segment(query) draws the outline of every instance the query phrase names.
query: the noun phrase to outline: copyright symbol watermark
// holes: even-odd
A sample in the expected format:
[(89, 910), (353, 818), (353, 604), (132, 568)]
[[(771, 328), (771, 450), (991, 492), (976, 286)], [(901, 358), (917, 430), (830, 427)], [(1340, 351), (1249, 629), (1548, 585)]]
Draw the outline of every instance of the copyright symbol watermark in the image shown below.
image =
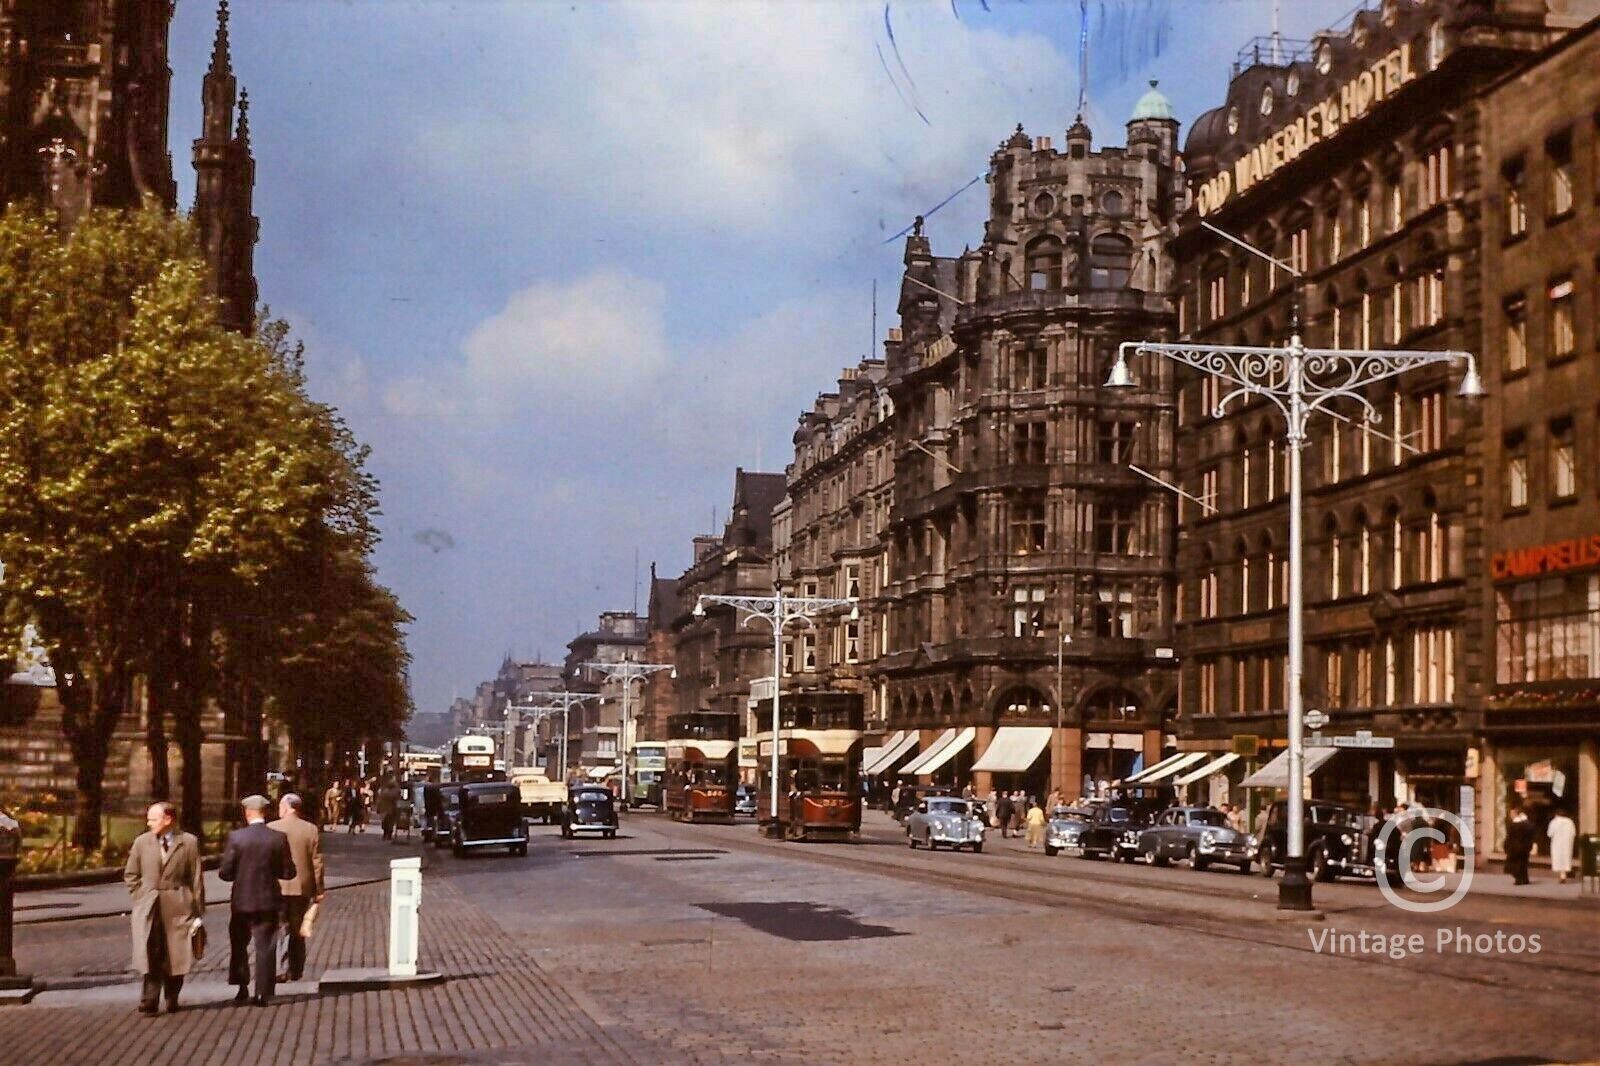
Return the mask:
[[(1438, 808), (1419, 808), (1408, 813), (1410, 820), (1397, 848), (1391, 851), (1389, 844), (1395, 833), (1399, 831), (1399, 824), (1395, 819), (1386, 820), (1375, 841), (1378, 887), (1388, 901), (1398, 908), (1415, 913), (1440, 912), (1453, 906), (1469, 892), (1473, 876), (1475, 844), (1470, 827), (1456, 814)], [(1460, 882), (1442, 898), (1420, 900), (1408, 899), (1399, 895), (1393, 882), (1396, 872), (1405, 887), (1416, 893), (1437, 894), (1446, 891), (1447, 881), (1443, 874), (1421, 879), (1411, 869), (1408, 859), (1419, 846), (1425, 855), (1431, 852), (1431, 843), (1451, 843), (1443, 829), (1445, 825), (1452, 827), (1461, 845), (1463, 856)], [(1391, 855), (1399, 855), (1398, 870), (1388, 868)]]

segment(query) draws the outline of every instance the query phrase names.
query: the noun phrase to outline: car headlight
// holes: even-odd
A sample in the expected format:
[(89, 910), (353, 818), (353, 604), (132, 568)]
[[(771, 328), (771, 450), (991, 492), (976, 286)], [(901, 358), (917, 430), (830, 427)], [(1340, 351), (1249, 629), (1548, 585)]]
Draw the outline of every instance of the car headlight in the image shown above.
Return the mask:
[(1356, 843), (1355, 838), (1352, 834), (1346, 833), (1340, 836), (1340, 842), (1347, 847), (1352, 847)]
[(1247, 837), (1247, 845), (1252, 848), (1257, 847), (1259, 842), (1256, 836), (1253, 834)]
[(1202, 833), (1201, 842), (1202, 846), (1209, 849), (1214, 847), (1217, 839), (1215, 833), (1211, 831), (1206, 831)]

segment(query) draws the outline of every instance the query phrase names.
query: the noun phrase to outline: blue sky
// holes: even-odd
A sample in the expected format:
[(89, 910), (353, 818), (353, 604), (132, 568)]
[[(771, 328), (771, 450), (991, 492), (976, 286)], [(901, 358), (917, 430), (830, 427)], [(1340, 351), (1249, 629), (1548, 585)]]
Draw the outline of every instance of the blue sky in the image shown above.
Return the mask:
[[(495, 670), (504, 652), (551, 659), (602, 610), (632, 607), (638, 552), (641, 602), (650, 561), (672, 576), (688, 565), (690, 538), (726, 514), (735, 468), (782, 470), (798, 414), (872, 347), (872, 281), (878, 281), (878, 334), (892, 324), (901, 243), (883, 241), (985, 169), (989, 154), (1020, 121), (1030, 134), (1062, 136), (1077, 102), (1078, 4), (1032, 0), (892, 0), (887, 28), (882, 3), (652, 0), (640, 3), (466, 0), (239, 0), (231, 23), (235, 71), (251, 95), (262, 298), (306, 340), (313, 391), (339, 408), (367, 444), (384, 491), (379, 573), (417, 618), (410, 635), (418, 710), (438, 710)], [(1271, 0), (1091, 0), (1090, 120), (1098, 142), (1121, 143), (1125, 118), (1150, 78), (1159, 78), (1185, 124), (1222, 99), (1235, 50), (1271, 27)], [(216, 19), (210, 0), (179, 0), (173, 33), (172, 145), (185, 204), (193, 198), (189, 156)], [(929, 220), (935, 252), (953, 254), (980, 239), (984, 194), (975, 186)], [(1341, 20), (1355, 0), (1288, 0), (1282, 29), (1295, 38)]]

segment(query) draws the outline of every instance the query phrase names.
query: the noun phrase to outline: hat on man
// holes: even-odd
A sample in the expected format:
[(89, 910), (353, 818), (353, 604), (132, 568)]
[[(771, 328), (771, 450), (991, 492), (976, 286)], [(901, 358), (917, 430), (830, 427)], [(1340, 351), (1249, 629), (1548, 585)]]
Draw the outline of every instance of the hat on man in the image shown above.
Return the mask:
[(268, 809), (270, 805), (270, 801), (264, 796), (258, 794), (254, 794), (244, 798), (241, 805), (246, 811), (264, 811)]

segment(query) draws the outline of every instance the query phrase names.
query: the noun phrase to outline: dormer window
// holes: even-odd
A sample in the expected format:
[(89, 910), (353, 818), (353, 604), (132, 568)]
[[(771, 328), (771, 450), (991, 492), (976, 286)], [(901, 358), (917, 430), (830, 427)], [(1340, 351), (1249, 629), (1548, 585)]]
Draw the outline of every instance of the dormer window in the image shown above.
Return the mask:
[(1334, 51), (1330, 42), (1323, 42), (1317, 49), (1315, 61), (1317, 69), (1320, 73), (1326, 75), (1331, 72), (1334, 60)]
[(1238, 108), (1235, 106), (1228, 109), (1226, 120), (1226, 127), (1229, 134), (1234, 136), (1238, 133), (1240, 125), (1240, 117)]
[(1293, 97), (1298, 95), (1301, 87), (1300, 75), (1298, 70), (1291, 70), (1286, 79), (1285, 90), (1287, 95)]
[(1260, 101), (1260, 112), (1263, 116), (1267, 116), (1271, 114), (1273, 110), (1275, 102), (1275, 98), (1272, 86), (1268, 86), (1263, 89)]
[(1059, 290), (1062, 286), (1062, 245), (1058, 238), (1048, 236), (1037, 239), (1027, 247), (1027, 270), (1028, 288), (1035, 290)]

